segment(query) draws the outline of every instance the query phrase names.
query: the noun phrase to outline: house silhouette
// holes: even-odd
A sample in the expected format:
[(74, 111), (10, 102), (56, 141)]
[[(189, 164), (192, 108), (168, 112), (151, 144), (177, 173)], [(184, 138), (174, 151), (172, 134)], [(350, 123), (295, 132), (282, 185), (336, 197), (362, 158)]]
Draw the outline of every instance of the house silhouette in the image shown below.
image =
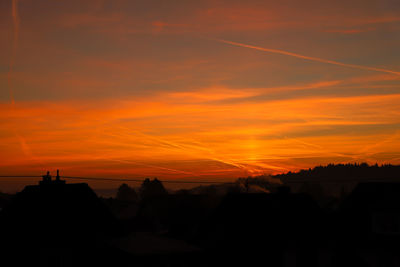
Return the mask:
[(59, 178), (59, 174), (54, 181), (48, 173), (38, 185), (26, 186), (21, 192), (17, 193), (12, 201), (0, 214), (1, 251), (7, 256), (2, 259), (8, 260), (9, 266), (25, 264), (43, 266), (77, 266), (109, 261), (115, 265), (115, 259), (121, 258), (119, 251), (113, 249), (107, 245), (108, 240), (118, 235), (120, 228), (117, 221), (112, 214), (86, 183), (77, 183), (69, 184)]

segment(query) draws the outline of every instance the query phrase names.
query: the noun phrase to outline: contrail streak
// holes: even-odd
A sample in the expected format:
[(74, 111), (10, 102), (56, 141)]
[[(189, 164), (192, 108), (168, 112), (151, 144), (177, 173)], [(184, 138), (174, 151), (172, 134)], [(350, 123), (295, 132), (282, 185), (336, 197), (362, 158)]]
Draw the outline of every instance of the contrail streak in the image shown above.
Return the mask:
[(320, 58), (307, 56), (286, 51), (282, 50), (266, 48), (250, 45), (231, 41), (220, 39), (213, 39), (219, 42), (236, 46), (248, 48), (266, 52), (278, 54), (300, 58), (306, 60), (318, 62), (335, 65), (352, 68), (357, 69), (368, 70), (372, 71), (388, 73), (398, 75), (400, 76), (400, 72), (395, 71), (386, 69), (370, 67), (366, 66), (351, 64), (343, 63), (331, 60), (324, 59)]
[[(12, 8), (11, 13), (13, 21), (13, 30), (14, 36), (13, 40), (11, 56), (10, 58), (9, 69), (7, 77), (11, 104), (11, 110), (13, 111), (15, 110), (14, 87), (13, 79), (12, 79), (16, 56), (18, 43), (20, 23), (18, 11), (18, 0), (12, 0)], [(17, 130), (14, 129), (15, 136), (17, 137), (20, 143), (23, 153), (28, 156), (34, 159), (34, 157), (31, 152), (30, 148), (24, 138), (19, 134)]]
[[(365, 147), (358, 153), (363, 154), (364, 154), (370, 150), (374, 148), (378, 147), (384, 144), (390, 143), (394, 141), (398, 138), (399, 134), (399, 131), (397, 131), (393, 134), (392, 134), (387, 138), (373, 144)], [(374, 153), (376, 153), (375, 151)]]
[(14, 37), (16, 41), (18, 38), (19, 28), (19, 24), (18, 7), (18, 0), (12, 0), (12, 14), (15, 30), (15, 35)]
[(13, 83), (12, 78), (13, 68), (15, 64), (15, 60), (18, 41), (19, 31), (19, 26), (18, 5), (18, 0), (12, 0), (12, 15), (14, 30), (14, 36), (11, 57), (9, 66), (8, 79), (8, 85), (9, 87), (10, 99), (13, 106), (15, 104), (13, 87)]

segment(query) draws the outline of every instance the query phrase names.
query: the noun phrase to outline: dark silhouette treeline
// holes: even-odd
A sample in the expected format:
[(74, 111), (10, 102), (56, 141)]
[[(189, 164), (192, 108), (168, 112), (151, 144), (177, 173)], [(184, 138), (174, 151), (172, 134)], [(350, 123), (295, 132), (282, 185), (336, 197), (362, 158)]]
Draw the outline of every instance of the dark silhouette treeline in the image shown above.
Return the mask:
[(275, 178), (280, 180), (284, 184), (291, 187), (294, 192), (302, 192), (310, 194), (319, 202), (331, 203), (336, 199), (342, 198), (349, 194), (359, 182), (398, 182), (400, 178), (400, 166), (388, 164), (380, 165), (376, 164), (372, 165), (368, 165), (367, 163), (350, 163), (348, 164), (329, 164), (325, 166), (319, 166), (305, 170), (301, 170), (297, 172), (290, 172), (273, 176)]
[(301, 170), (297, 172), (290, 172), (273, 176), (285, 182), (308, 181), (317, 181), (322, 182), (327, 181), (345, 181), (347, 180), (364, 182), (370, 180), (375, 180), (373, 181), (381, 180), (385, 181), (390, 180), (397, 180), (400, 176), (400, 165), (385, 164), (380, 166), (377, 164), (373, 165), (369, 165), (366, 163), (351, 163), (347, 164), (329, 164), (325, 166), (319, 166), (305, 170)]
[[(145, 179), (137, 189), (125, 183), (119, 187), (116, 196), (111, 198), (98, 198), (86, 183), (68, 184), (57, 176), (54, 181), (48, 173), (38, 185), (29, 186), (15, 195), (0, 194), (0, 225), (2, 261), (7, 266), (93, 266), (264, 266), (400, 266), (400, 183), (399, 166), (387, 165), (341, 164), (322, 167), (274, 176), (264, 176), (240, 178), (234, 183), (205, 186), (171, 192), (157, 179)], [(343, 182), (354, 184), (351, 189), (338, 195), (327, 194), (324, 186)]]

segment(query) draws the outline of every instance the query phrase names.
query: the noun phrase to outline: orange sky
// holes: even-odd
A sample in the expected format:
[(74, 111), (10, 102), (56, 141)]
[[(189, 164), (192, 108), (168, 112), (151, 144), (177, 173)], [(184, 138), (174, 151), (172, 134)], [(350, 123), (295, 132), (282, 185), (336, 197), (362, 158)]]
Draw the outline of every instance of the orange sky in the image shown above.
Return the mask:
[[(0, 48), (0, 174), (41, 174), (46, 170), (60, 168), (63, 175), (82, 175), (108, 177), (158, 177), (162, 179), (230, 180), (242, 176), (284, 172), (334, 162), (400, 163), (400, 14), (400, 4), (396, 1), (306, 1), (170, 1), (75, 1), (9, 0), (0, 3), (0, 32), (3, 37)], [(0, 183), (6, 190), (14, 185), (11, 181)]]

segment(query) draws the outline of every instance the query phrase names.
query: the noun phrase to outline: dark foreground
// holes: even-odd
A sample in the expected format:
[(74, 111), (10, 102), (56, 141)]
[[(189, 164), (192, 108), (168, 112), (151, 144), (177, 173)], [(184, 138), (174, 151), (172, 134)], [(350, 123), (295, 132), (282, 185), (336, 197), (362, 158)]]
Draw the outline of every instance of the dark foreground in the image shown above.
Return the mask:
[(99, 199), (86, 183), (68, 184), (59, 179), (42, 181), (40, 185), (29, 186), (8, 200), (0, 214), (1, 254), (1, 266), (308, 266), (400, 266), (400, 183), (360, 183), (350, 194), (331, 205), (322, 205), (308, 194), (290, 192), (288, 187), (281, 187), (269, 193), (232, 192), (224, 195), (206, 194), (153, 194), (139, 200), (128, 196), (112, 199)]

